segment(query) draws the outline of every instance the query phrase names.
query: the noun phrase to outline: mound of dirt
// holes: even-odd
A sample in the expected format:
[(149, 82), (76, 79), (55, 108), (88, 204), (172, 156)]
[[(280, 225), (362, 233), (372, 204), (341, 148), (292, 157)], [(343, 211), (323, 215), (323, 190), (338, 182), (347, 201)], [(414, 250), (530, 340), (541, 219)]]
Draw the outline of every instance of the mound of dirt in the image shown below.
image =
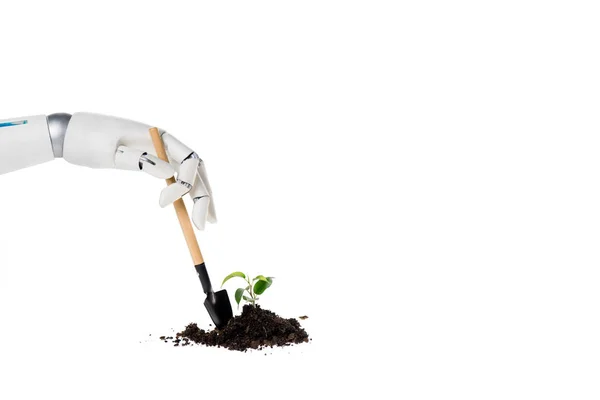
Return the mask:
[(241, 315), (234, 317), (224, 329), (207, 331), (201, 329), (194, 323), (189, 324), (182, 332), (177, 333), (175, 338), (171, 337), (160, 337), (163, 341), (167, 342), (171, 341), (176, 346), (185, 346), (194, 343), (209, 346), (225, 347), (230, 350), (245, 351), (249, 349), (261, 349), (265, 347), (285, 346), (309, 341), (309, 336), (295, 318), (285, 319), (270, 311), (257, 306), (245, 305)]

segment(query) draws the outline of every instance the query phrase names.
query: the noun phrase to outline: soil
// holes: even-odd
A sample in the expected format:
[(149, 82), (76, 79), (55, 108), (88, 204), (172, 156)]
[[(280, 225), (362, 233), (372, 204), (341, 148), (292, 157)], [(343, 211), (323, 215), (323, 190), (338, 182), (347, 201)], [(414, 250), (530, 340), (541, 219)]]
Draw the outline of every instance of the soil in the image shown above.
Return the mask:
[(173, 336), (160, 336), (161, 340), (172, 343), (176, 346), (188, 346), (195, 343), (210, 346), (224, 347), (230, 350), (245, 351), (249, 349), (262, 349), (266, 347), (285, 346), (309, 341), (309, 336), (295, 318), (285, 319), (270, 311), (257, 306), (245, 305), (241, 315), (234, 317), (225, 328), (208, 331), (199, 328), (196, 323), (191, 323), (182, 331)]

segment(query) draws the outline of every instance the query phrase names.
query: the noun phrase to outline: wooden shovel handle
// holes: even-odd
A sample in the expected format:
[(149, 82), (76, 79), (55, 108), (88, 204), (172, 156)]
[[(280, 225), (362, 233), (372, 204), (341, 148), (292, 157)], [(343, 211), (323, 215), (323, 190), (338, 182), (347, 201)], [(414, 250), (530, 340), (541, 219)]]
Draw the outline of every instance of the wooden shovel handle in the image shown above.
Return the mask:
[[(183, 199), (180, 198), (173, 203), (180, 224), (188, 247), (193, 261), (195, 265), (199, 265), (204, 262), (202, 254)], [(158, 157), (159, 158), (164, 161), (169, 162), (163, 141), (157, 128), (155, 126), (149, 130), (152, 141)], [(166, 178), (167, 186), (176, 183), (176, 179), (172, 177), (167, 179)]]

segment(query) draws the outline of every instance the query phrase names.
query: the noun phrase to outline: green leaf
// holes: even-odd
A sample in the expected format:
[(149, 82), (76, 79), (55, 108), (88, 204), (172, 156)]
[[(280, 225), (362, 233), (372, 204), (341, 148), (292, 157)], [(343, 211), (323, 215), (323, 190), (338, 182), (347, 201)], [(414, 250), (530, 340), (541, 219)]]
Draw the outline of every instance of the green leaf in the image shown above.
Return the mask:
[(266, 281), (260, 280), (255, 283), (253, 290), (255, 294), (259, 295), (264, 293), (264, 291), (270, 287), (272, 283), (272, 278), (268, 277), (267, 279), (266, 277)]
[(254, 303), (254, 299), (253, 299), (249, 297), (244, 295), (243, 298), (245, 300), (251, 303)]
[(240, 277), (244, 279), (246, 278), (245, 274), (241, 272), (234, 272), (225, 277), (222, 283), (222, 287), (223, 286), (225, 282), (234, 277)]
[(253, 280), (253, 282), (257, 280), (262, 280), (260, 281), (268, 282), (267, 278), (262, 275), (260, 275), (256, 276)]
[(235, 293), (235, 299), (238, 306), (239, 307), (240, 302), (242, 298), (243, 294), (245, 290), (246, 289), (240, 288), (238, 288)]

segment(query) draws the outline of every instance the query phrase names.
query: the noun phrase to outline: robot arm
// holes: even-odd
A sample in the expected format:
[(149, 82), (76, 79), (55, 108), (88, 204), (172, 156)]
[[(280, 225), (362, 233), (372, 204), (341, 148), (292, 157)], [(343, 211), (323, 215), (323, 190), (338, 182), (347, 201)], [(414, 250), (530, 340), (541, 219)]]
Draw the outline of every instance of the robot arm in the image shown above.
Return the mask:
[(0, 121), (0, 174), (6, 173), (38, 164), (53, 160), (55, 157), (50, 136), (49, 128), (46, 116), (40, 115)]
[(216, 217), (211, 190), (203, 162), (194, 151), (168, 133), (161, 131), (171, 164), (165, 162), (157, 158), (148, 132), (150, 126), (125, 119), (89, 113), (76, 113), (72, 115), (66, 114), (53, 114), (49, 116), (34, 116), (0, 121), (0, 174), (13, 171), (49, 161), (61, 157), (73, 164), (95, 168), (114, 168), (126, 170), (143, 171), (158, 178), (165, 179), (177, 173), (177, 183), (166, 187), (161, 193), (159, 203), (163, 208), (189, 192), (194, 202), (192, 219), (198, 229), (204, 229), (205, 221), (216, 222)]

